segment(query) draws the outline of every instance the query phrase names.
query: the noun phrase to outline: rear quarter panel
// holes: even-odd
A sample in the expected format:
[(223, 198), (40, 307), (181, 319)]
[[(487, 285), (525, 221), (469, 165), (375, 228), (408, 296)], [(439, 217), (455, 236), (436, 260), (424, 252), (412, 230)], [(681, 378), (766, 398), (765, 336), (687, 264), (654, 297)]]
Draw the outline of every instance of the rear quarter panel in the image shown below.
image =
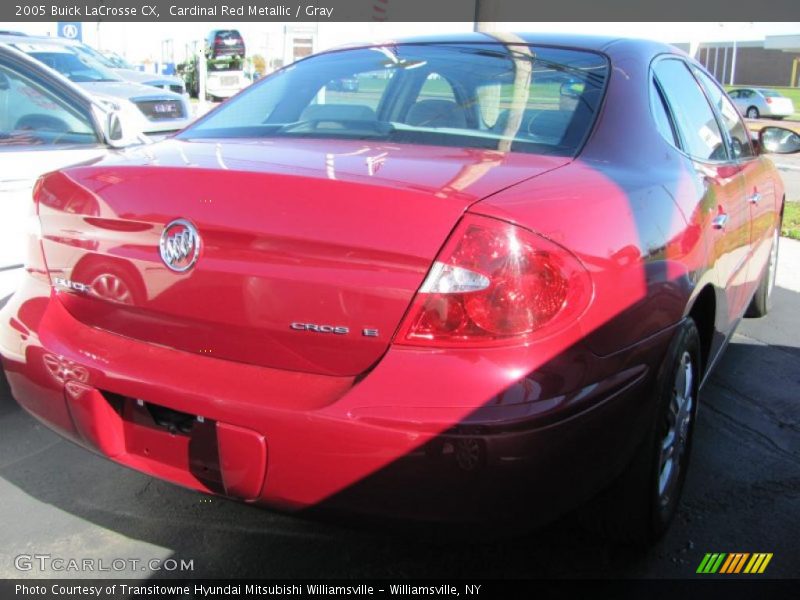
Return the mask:
[(707, 241), (703, 232), (708, 228), (714, 209), (694, 171), (693, 162), (669, 145), (656, 130), (650, 111), (648, 80), (651, 54), (622, 41), (611, 53), (612, 71), (606, 97), (594, 130), (582, 152), (572, 164), (523, 183), (479, 203), (471, 210), (513, 221), (559, 243), (575, 253), (592, 275), (595, 298), (580, 322), (588, 345), (596, 354), (610, 355), (673, 325), (685, 315), (694, 291), (713, 277), (707, 268)]

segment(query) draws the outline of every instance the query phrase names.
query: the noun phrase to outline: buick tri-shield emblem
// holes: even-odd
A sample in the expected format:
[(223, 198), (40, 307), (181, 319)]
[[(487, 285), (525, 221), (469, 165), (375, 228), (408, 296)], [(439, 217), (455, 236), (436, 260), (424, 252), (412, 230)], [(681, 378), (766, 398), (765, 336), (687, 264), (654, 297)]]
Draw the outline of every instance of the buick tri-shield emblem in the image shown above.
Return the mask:
[(200, 238), (196, 228), (188, 221), (184, 219), (178, 219), (169, 223), (162, 232), (160, 242), (160, 256), (167, 267), (176, 272), (183, 272), (189, 270), (197, 260), (200, 248)]

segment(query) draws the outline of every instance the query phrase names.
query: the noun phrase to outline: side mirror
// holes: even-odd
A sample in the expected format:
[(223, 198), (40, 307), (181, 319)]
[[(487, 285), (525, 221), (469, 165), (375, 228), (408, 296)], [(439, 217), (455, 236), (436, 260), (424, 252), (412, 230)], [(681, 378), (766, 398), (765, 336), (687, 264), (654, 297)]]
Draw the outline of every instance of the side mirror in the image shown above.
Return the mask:
[(97, 104), (93, 104), (92, 109), (100, 126), (103, 141), (113, 148), (123, 148), (138, 144), (146, 144), (152, 142), (148, 138), (129, 122), (124, 113), (121, 111)]
[(106, 141), (110, 146), (119, 148), (125, 146), (125, 137), (123, 131), (122, 121), (118, 112), (116, 111), (110, 111), (107, 116), (104, 131)]
[(763, 128), (759, 131), (758, 138), (759, 146), (764, 153), (789, 154), (800, 152), (800, 134), (789, 129), (773, 126), (768, 126)]

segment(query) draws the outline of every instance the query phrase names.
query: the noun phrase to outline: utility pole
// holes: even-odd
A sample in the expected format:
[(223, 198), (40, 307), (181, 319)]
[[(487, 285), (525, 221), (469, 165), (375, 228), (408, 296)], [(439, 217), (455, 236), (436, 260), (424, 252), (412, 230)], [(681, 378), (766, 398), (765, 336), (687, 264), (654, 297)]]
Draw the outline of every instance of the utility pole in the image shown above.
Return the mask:
[(474, 23), (474, 31), (489, 33), (497, 30), (497, 23), (491, 20), (495, 15), (493, 0), (475, 0)]
[(196, 75), (198, 79), (198, 100), (199, 116), (205, 113), (207, 108), (206, 92), (207, 82), (207, 65), (205, 52), (202, 44), (198, 44), (195, 51), (196, 51), (197, 69)]

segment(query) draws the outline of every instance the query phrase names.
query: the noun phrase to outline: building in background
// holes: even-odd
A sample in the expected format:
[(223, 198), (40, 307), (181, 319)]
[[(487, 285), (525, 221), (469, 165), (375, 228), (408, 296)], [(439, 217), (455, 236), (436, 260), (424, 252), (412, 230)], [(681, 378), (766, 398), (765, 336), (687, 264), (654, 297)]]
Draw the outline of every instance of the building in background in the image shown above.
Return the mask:
[[(779, 36), (766, 36), (765, 41), (733, 41), (700, 43), (695, 56), (721, 83), (728, 84), (780, 87), (798, 87), (800, 83), (800, 35), (783, 35)], [(689, 44), (675, 44), (685, 50), (689, 50)]]

